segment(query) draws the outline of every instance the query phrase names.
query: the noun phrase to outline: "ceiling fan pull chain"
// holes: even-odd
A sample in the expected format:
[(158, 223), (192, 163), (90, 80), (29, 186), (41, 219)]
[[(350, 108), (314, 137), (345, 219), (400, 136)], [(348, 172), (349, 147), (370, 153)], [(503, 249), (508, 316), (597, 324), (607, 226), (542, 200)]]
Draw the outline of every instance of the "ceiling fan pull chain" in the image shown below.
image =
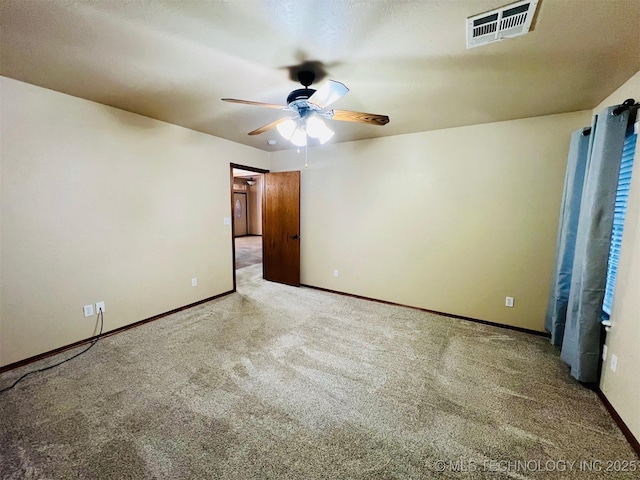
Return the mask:
[(305, 146), (305, 170), (308, 166), (308, 141), (307, 144)]

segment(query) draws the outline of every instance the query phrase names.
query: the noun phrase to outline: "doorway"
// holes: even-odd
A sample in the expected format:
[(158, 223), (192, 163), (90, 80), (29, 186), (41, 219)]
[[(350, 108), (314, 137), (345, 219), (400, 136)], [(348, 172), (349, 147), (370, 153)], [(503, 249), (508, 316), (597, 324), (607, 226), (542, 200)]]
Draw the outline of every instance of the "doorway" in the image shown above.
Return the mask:
[(300, 287), (300, 171), (271, 173), (266, 170), (231, 163), (231, 197), (233, 261), (233, 288), (237, 288), (236, 270), (261, 263), (263, 279)]
[(263, 226), (262, 217), (263, 177), (267, 170), (231, 163), (230, 167), (231, 177), (231, 199), (232, 229), (233, 261), (233, 282), (235, 291), (236, 285), (236, 270), (249, 266), (262, 263), (263, 253), (262, 230)]

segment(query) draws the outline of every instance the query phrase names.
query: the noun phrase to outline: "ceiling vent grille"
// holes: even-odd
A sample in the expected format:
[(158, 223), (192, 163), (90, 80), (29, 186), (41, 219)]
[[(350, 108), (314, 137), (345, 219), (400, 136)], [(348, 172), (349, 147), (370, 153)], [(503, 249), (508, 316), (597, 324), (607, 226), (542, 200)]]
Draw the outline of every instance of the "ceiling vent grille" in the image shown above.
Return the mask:
[(501, 40), (504, 38), (519, 36), (528, 33), (538, 4), (538, 0), (524, 0), (509, 5), (486, 13), (467, 18), (467, 48), (472, 48)]

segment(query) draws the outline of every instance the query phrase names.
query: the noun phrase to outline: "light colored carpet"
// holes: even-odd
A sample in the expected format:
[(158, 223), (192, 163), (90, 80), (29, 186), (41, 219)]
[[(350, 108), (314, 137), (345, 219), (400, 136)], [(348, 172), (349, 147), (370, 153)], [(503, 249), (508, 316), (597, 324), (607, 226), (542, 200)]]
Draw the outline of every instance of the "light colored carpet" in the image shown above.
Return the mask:
[[(572, 380), (546, 338), (304, 288), (295, 288), (262, 281), (260, 264), (237, 271), (239, 292), (105, 339), (86, 354), (50, 371), (31, 376), (0, 398), (0, 477), (4, 479), (42, 478), (131, 479), (411, 479), (436, 478), (493, 479), (637, 478), (637, 473), (580, 472), (580, 462), (638, 459), (595, 395)], [(1, 388), (25, 372), (73, 355), (69, 352), (1, 375)], [(541, 467), (558, 469), (550, 461), (577, 462), (571, 471), (542, 471), (531, 461), (541, 461)], [(530, 462), (509, 469), (508, 462)], [(455, 472), (455, 467), (473, 471)]]

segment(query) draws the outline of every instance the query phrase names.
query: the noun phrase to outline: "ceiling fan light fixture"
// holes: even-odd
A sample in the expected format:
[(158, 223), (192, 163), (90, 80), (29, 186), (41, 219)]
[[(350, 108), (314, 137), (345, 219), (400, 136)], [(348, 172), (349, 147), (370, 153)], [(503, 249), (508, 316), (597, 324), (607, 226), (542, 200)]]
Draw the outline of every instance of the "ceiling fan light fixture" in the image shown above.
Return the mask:
[(293, 133), (291, 136), (290, 141), (296, 146), (301, 147), (306, 146), (307, 142), (307, 136), (306, 132), (302, 129), (301, 128), (297, 128)]
[(290, 140), (297, 128), (297, 123), (292, 119), (290, 118), (282, 122), (277, 125), (277, 129), (281, 136), (286, 140)]
[(334, 136), (334, 132), (332, 130), (325, 126), (325, 128), (317, 138), (321, 144), (325, 144), (328, 141)]
[(320, 118), (316, 116), (311, 116), (307, 121), (307, 132), (309, 136), (313, 138), (317, 138), (321, 144), (325, 143), (333, 137), (334, 133), (330, 128), (326, 126), (325, 122)]
[(327, 128), (325, 124), (321, 119), (314, 115), (308, 118), (306, 127), (307, 133), (310, 137), (315, 138), (319, 138), (322, 132)]

